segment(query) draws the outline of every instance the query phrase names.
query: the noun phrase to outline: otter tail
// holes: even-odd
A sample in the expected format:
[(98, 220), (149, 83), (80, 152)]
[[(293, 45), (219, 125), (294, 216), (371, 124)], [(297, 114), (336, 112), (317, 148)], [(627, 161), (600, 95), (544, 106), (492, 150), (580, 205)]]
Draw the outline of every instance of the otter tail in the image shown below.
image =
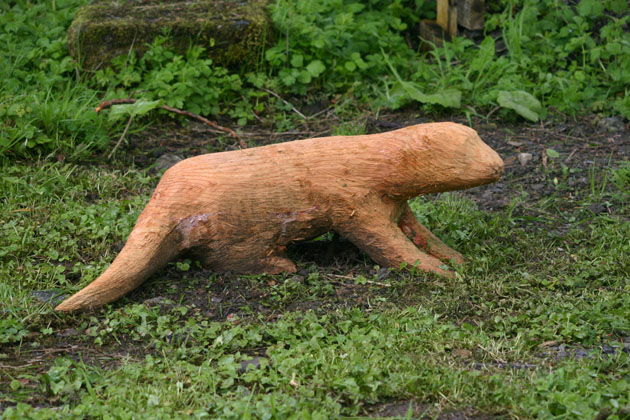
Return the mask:
[[(61, 311), (72, 311), (96, 308), (119, 298), (137, 287), (142, 283), (153, 273), (165, 265), (179, 253), (178, 234), (175, 223), (167, 221), (168, 218), (145, 209), (139, 218), (124, 247), (119, 254), (105, 272), (90, 284), (57, 306), (54, 310)], [(161, 218), (164, 223), (160, 223)]]

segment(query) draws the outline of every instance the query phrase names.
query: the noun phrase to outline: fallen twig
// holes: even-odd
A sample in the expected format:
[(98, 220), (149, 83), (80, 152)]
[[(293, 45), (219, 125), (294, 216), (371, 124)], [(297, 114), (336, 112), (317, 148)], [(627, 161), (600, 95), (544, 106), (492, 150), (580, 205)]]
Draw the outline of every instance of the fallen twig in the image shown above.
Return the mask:
[(221, 126), (199, 115), (189, 112), (190, 111), (181, 110), (164, 105), (162, 105), (161, 108), (166, 110), (172, 112), (194, 118), (212, 127), (228, 133), (234, 138), (239, 141), (239, 146), (243, 149), (247, 148), (247, 145), (240, 137), (236, 132), (226, 127)]
[(264, 88), (261, 89), (268, 93), (280, 100), (284, 103), (292, 108), (292, 110), (302, 118), (306, 120), (307, 119), (309, 119), (289, 102), (284, 99), (276, 93), (268, 89)]
[(132, 104), (136, 102), (136, 100), (127, 98), (123, 99), (116, 99), (108, 100), (104, 101), (95, 108), (95, 112), (98, 113), (104, 109), (106, 109), (114, 105), (123, 104)]
[[(374, 285), (382, 287), (392, 287), (392, 285), (388, 283), (381, 283), (365, 279), (361, 282), (368, 284)], [(331, 274), (328, 276), (332, 277), (345, 279), (352, 280), (356, 282), (356, 278), (351, 276), (339, 275)], [(354, 284), (358, 284), (360, 283), (356, 283)], [(343, 284), (346, 285), (348, 284)]]
[(111, 158), (125, 137), (128, 130), (133, 120), (133, 116), (130, 116), (130, 117), (124, 130), (122, 134), (114, 147), (110, 153), (109, 152), (108, 159), (110, 159)]
[(565, 160), (565, 164), (568, 164), (569, 162), (577, 151), (578, 149), (579, 148), (574, 148), (567, 158)]
[[(241, 148), (243, 149), (247, 148), (247, 145), (237, 133), (229, 128), (217, 124), (197, 114), (188, 111), (182, 110), (165, 105), (161, 105), (160, 108), (174, 113), (196, 119), (214, 128), (227, 133), (238, 141)], [(132, 104), (136, 102), (136, 99), (125, 98), (123, 99), (115, 99), (104, 101), (95, 108), (95, 112), (99, 113), (101, 111), (114, 105), (123, 104)]]
[(488, 120), (492, 114), (493, 114), (501, 108), (500, 106), (495, 106), (485, 117), (485, 119)]
[(11, 210), (9, 213), (27, 212), (30, 212), (38, 210), (35, 208), (22, 208), (20, 209)]
[(545, 128), (538, 128), (530, 127), (532, 128), (528, 128), (528, 130), (533, 131), (544, 132), (550, 135), (555, 136), (562, 136), (562, 137), (574, 140), (578, 140), (584, 142), (586, 142), (588, 139), (581, 137), (574, 136), (557, 132), (555, 132)]

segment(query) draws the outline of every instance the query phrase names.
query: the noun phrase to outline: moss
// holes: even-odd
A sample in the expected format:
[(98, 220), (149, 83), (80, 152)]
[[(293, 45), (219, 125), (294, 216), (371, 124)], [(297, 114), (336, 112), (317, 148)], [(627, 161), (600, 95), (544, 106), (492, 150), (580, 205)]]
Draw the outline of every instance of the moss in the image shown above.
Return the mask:
[(72, 24), (67, 33), (69, 51), (74, 57), (83, 61), (84, 67), (93, 69), (108, 64), (113, 57), (127, 53), (132, 49), (139, 55), (143, 54), (155, 37), (165, 33), (169, 34), (170, 46), (180, 53), (184, 53), (192, 42), (206, 47), (208, 56), (220, 65), (229, 66), (255, 58), (256, 53), (261, 51), (269, 24), (269, 20), (266, 11), (267, 0), (247, 2), (198, 0), (196, 1), (169, 1), (163, 0), (119, 1), (103, 0), (84, 7), (77, 11)]

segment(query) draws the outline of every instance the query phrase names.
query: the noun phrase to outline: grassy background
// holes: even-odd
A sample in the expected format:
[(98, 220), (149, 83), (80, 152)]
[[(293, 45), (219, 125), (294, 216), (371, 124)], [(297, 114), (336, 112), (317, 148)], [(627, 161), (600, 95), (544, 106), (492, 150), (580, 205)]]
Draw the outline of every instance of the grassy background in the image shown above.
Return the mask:
[[(605, 214), (594, 216), (587, 206), (603, 199), (627, 212), (627, 201), (618, 189), (583, 191), (568, 211), (556, 208), (567, 200), (557, 195), (526, 205), (516, 196), (505, 210), (493, 213), (479, 211), (471, 201), (450, 193), (435, 200), (417, 199), (411, 207), (430, 228), (469, 257), (469, 263), (451, 280), (394, 270), (388, 279), (379, 281), (369, 265), (351, 276), (347, 287), (359, 288), (369, 301), (352, 300), (315, 310), (289, 310), (293, 302), (334, 301), (339, 279), (321, 267), (305, 265), (308, 275), (303, 282), (283, 276), (252, 278), (250, 287), (266, 290), (267, 297), (250, 301), (215, 322), (202, 311), (208, 306), (192, 300), (185, 289), (198, 293), (217, 279), (184, 263), (173, 263), (171, 269), (188, 272), (186, 282), (173, 289), (172, 281), (160, 273), (143, 304), (130, 297), (95, 314), (59, 315), (30, 295), (32, 290), (76, 290), (97, 276), (115, 256), (114, 245), (123, 241), (150, 194), (155, 179), (133, 169), (128, 172), (54, 164), (32, 165), (15, 163), (2, 168), (3, 213), (0, 262), (2, 318), (3, 365), (2, 380), (5, 401), (26, 402), (5, 411), (4, 418), (124, 417), (127, 412), (143, 417), (320, 418), (364, 415), (372, 404), (398, 400), (421, 402), (429, 414), (455, 408), (473, 407), (482, 412), (521, 417), (593, 417), (605, 407), (617, 412), (629, 403), (628, 354), (623, 351), (630, 329), (630, 304), (627, 279), (630, 274), (630, 224)], [(69, 350), (68, 342), (79, 347), (81, 356), (49, 358), (43, 363), (24, 363), (45, 348)], [(542, 225), (527, 218), (524, 207), (545, 212)], [(240, 370), (242, 362), (259, 357), (259, 367)], [(65, 335), (69, 329), (82, 332), (69, 340)], [(554, 232), (549, 226), (568, 226), (565, 232)], [(255, 303), (266, 309), (261, 312), (251, 305)]]
[[(630, 118), (630, 17), (626, 0), (585, 0), (570, 2), (554, 0), (501, 1), (492, 3), (496, 13), (487, 16), (483, 39), (478, 45), (462, 37), (424, 54), (409, 47), (418, 48), (417, 27), (419, 18), (432, 16), (435, 4), (421, 0), (412, 2), (371, 0), (358, 3), (347, 0), (278, 0), (269, 8), (277, 33), (277, 41), (254, 66), (230, 70), (213, 65), (204, 55), (201, 47), (195, 46), (183, 57), (165, 48), (164, 38), (158, 38), (144, 57), (124, 56), (92, 75), (67, 53), (64, 35), (75, 10), (87, 0), (56, 0), (46, 1), (14, 0), (0, 4), (0, 47), (4, 53), (0, 57), (0, 118), (4, 123), (0, 136), (0, 153), (12, 156), (46, 156), (56, 152), (74, 160), (89, 159), (93, 151), (104, 150), (125, 125), (127, 113), (115, 113), (107, 119), (90, 111), (103, 99), (133, 97), (140, 100), (159, 100), (168, 105), (219, 118), (228, 117), (242, 125), (258, 119), (285, 131), (296, 123), (291, 107), (268, 92), (286, 95), (303, 104), (342, 97), (352, 99), (375, 112), (409, 106), (435, 113), (447, 111), (476, 117), (497, 113), (504, 118), (524, 117), (535, 122), (551, 113), (559, 117), (593, 112)], [(136, 119), (135, 129), (142, 128), (142, 119)]]
[[(535, 200), (517, 188), (504, 191), (508, 206), (494, 212), (480, 210), (473, 201), (456, 193), (414, 200), (411, 206), (421, 221), (469, 260), (452, 281), (403, 269), (384, 273), (368, 261), (340, 269), (302, 262), (297, 276), (220, 277), (197, 268), (194, 260), (175, 261), (143, 290), (93, 314), (59, 315), (32, 292), (73, 293), (97, 277), (116, 255), (159, 178), (151, 172), (101, 160), (126, 123), (128, 115), (98, 116), (91, 111), (103, 99), (128, 96), (157, 101), (239, 124), (245, 132), (253, 122), (281, 131), (298, 127), (299, 117), (270, 90), (299, 105), (335, 101), (349, 120), (391, 109), (414, 108), (426, 115), (461, 115), (505, 121), (569, 119), (576, 115), (629, 117), (630, 47), (626, 1), (500, 1), (487, 19), (484, 39), (478, 45), (461, 38), (423, 54), (409, 48), (405, 37), (423, 16), (431, 17), (431, 2), (279, 1), (270, 9), (279, 37), (254, 69), (231, 70), (214, 67), (197, 46), (184, 57), (171, 54), (158, 39), (144, 58), (121, 58), (109, 69), (90, 75), (67, 55), (64, 34), (75, 10), (86, 1), (64, 0), (37, 2), (19, 0), (0, 4), (0, 124), (0, 312), (0, 408), (3, 418), (360, 418), (379, 415), (387, 404), (399, 404), (398, 418), (447, 415), (517, 418), (628, 418), (630, 396), (628, 352), (630, 340), (630, 233), (628, 197), (630, 170), (627, 161), (591, 164), (584, 186), (570, 186), (567, 167), (557, 164), (543, 179), (555, 185), (553, 192)], [(133, 131), (166, 117), (155, 112), (138, 119)], [(335, 128), (335, 134), (355, 134), (364, 128), (349, 124)], [(615, 211), (596, 211), (598, 205)]]

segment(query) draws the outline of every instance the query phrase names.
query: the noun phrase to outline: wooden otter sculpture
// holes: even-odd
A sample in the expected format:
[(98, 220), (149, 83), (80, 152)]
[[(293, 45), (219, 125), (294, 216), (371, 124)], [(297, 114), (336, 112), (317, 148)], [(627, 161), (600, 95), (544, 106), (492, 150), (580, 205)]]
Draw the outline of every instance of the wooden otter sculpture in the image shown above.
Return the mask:
[(494, 182), (499, 179), (503, 171), (503, 160), (480, 139), (473, 129), (454, 123), (432, 123), (412, 126), (381, 134), (316, 138), (242, 150), (203, 155), (184, 160), (166, 171), (120, 253), (108, 269), (92, 283), (57, 306), (55, 310), (68, 311), (92, 308), (114, 301), (138, 286), (157, 270), (184, 251), (189, 251), (207, 267), (217, 272), (266, 273), (295, 272), (297, 267), (284, 254), (289, 244), (334, 231), (349, 240), (383, 267), (397, 267), (404, 262), (426, 271), (449, 276), (440, 260), (463, 263), (463, 257), (443, 243), (417, 221), (406, 201), (418, 195), (467, 188)]

